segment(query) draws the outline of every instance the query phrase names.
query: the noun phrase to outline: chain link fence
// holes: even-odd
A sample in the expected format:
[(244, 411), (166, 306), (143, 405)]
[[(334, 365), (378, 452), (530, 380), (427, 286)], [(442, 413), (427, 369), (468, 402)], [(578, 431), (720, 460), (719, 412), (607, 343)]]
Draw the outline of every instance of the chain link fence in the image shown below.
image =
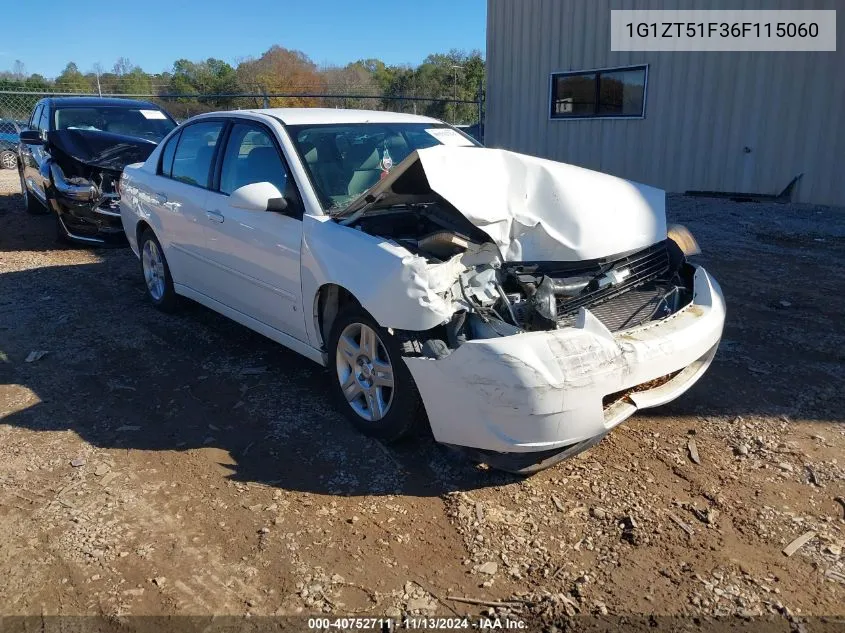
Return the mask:
[[(112, 98), (130, 98), (153, 102), (167, 111), (179, 122), (197, 114), (220, 110), (290, 107), (316, 107), (370, 109), (425, 115), (444, 120), (463, 127), (478, 140), (483, 140), (483, 100), (464, 100), (445, 97), (425, 97), (402, 95), (317, 93), (277, 94), (254, 93), (250, 94), (114, 94), (102, 95)], [(81, 96), (99, 96), (95, 93), (77, 93), (0, 91), (0, 143), (5, 139), (5, 129), (25, 126), (37, 101), (46, 97)]]

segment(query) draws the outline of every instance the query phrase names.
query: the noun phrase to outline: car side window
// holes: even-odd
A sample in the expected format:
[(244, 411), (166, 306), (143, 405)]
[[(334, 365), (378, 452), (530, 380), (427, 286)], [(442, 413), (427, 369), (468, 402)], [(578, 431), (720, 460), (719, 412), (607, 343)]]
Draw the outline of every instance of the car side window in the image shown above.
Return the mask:
[(39, 128), (37, 126), (40, 118), (41, 112), (44, 106), (43, 104), (37, 106), (33, 112), (33, 113), (28, 126), (30, 130), (35, 130)]
[(175, 152), (181, 133), (177, 133), (168, 140), (163, 149), (161, 154), (159, 174), (168, 177), (168, 178), (172, 176), (172, 169)]
[(181, 133), (174, 154), (171, 175), (173, 179), (189, 184), (207, 188), (216, 145), (224, 125), (223, 121), (208, 121), (195, 123), (184, 128)]
[(37, 123), (37, 129), (43, 132), (47, 132), (49, 129), (49, 113), (50, 109), (48, 105), (44, 105), (40, 114), (39, 119)]
[(288, 186), (288, 170), (269, 132), (260, 126), (244, 123), (236, 123), (232, 128), (223, 158), (220, 185), (221, 193), (228, 194), (245, 185), (261, 182), (269, 182), (277, 187), (284, 195)]

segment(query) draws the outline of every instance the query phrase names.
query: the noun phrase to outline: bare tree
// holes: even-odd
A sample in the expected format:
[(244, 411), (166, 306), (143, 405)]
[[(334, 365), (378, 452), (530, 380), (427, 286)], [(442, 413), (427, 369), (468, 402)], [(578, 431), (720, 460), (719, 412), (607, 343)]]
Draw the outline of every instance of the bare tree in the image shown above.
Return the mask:
[(12, 73), (15, 79), (21, 80), (26, 77), (26, 72), (24, 63), (20, 60), (16, 59), (13, 64), (12, 69)]
[(120, 57), (115, 63), (113, 67), (113, 72), (117, 75), (121, 77), (131, 73), (134, 68), (134, 66), (131, 62), (127, 57)]

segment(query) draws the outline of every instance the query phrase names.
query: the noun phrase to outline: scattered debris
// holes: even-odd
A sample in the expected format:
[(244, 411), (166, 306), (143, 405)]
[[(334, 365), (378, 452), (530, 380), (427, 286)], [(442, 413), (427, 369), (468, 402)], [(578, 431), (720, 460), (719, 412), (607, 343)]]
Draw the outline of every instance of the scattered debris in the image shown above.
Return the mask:
[(26, 363), (31, 363), (40, 360), (50, 352), (43, 350), (37, 350), (29, 353), (25, 360)]
[(700, 521), (708, 525), (715, 525), (719, 512), (716, 508), (707, 507), (702, 510), (693, 505), (686, 506), (695, 516)]
[(494, 575), (498, 570), (498, 564), (493, 561), (489, 561), (479, 566), (476, 569), (476, 571), (483, 574)]
[(122, 425), (115, 430), (118, 432), (140, 431), (141, 427), (140, 425)]
[(110, 470), (110, 466), (104, 463), (98, 463), (95, 467), (94, 474), (101, 477), (108, 473)]
[[(845, 497), (842, 497), (838, 496), (833, 499), (837, 502), (842, 506), (843, 510), (843, 514), (845, 515)], [(843, 519), (845, 519), (845, 516), (843, 516)]]
[(595, 518), (599, 520), (603, 520), (608, 516), (605, 510), (599, 507), (595, 507), (590, 509), (590, 515)]
[(816, 536), (816, 531), (808, 531), (792, 541), (783, 550), (783, 554), (788, 557), (792, 556), (796, 552)]
[(483, 606), (506, 608), (518, 608), (528, 604), (528, 601), (520, 600), (514, 600), (500, 601), (479, 599), (457, 596), (448, 595), (446, 599), (453, 601), (468, 604)]
[(805, 465), (805, 470), (807, 483), (811, 484), (818, 487), (824, 487), (820, 480), (815, 470), (810, 464)]
[(551, 499), (554, 505), (557, 509), (558, 511), (562, 512), (566, 509), (563, 503), (558, 496), (552, 494)]
[(842, 546), (837, 543), (832, 543), (827, 545), (822, 549), (823, 553), (829, 554), (837, 558), (841, 557), (842, 550)]
[(694, 531), (692, 527), (671, 512), (667, 512), (668, 517), (682, 529), (691, 537), (694, 535)]
[(691, 438), (688, 442), (688, 448), (690, 459), (696, 464), (701, 464), (700, 459), (695, 440)]
[(637, 525), (636, 521), (630, 516), (625, 516), (620, 521), (620, 525), (622, 528), (621, 539), (633, 545), (638, 545), (639, 541), (635, 532)]
[(845, 573), (843, 573), (833, 569), (826, 570), (824, 575), (826, 579), (844, 584), (845, 584)]
[(82, 466), (86, 464), (86, 459), (81, 457), (79, 457), (72, 460), (71, 459), (70, 465), (75, 468), (81, 467)]
[(152, 580), (153, 584), (154, 584), (159, 587), (163, 587), (166, 582), (166, 577), (162, 576), (158, 576), (160, 577), (154, 577)]

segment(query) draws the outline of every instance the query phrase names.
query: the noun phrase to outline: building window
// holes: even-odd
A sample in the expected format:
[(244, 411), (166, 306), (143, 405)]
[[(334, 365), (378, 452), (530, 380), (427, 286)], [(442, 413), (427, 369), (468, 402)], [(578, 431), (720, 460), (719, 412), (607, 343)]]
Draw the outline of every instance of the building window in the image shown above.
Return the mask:
[(551, 105), (550, 116), (554, 119), (583, 118), (643, 118), (645, 114), (645, 101), (648, 70), (647, 65), (629, 67), (555, 73), (551, 74)]

